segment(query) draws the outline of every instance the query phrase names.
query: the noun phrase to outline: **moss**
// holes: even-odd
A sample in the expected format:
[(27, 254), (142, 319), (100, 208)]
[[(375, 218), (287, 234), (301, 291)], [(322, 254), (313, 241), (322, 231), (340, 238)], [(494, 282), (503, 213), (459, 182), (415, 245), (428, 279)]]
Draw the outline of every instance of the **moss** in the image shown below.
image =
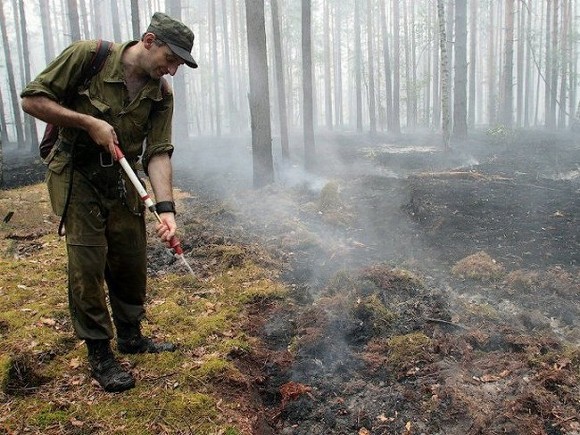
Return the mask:
[(490, 255), (483, 251), (480, 251), (457, 262), (452, 269), (452, 273), (457, 276), (464, 278), (468, 278), (481, 281), (491, 281), (501, 279), (505, 272), (504, 266), (494, 260)]
[(372, 295), (359, 300), (361, 301), (354, 306), (353, 313), (354, 317), (365, 322), (369, 322), (371, 323), (374, 335), (383, 335), (388, 331), (391, 324), (397, 318), (396, 314), (385, 307), (377, 295)]
[(321, 191), (319, 200), (319, 204), (320, 210), (325, 211), (338, 208), (342, 205), (339, 193), (339, 186), (337, 182), (332, 181), (325, 184)]
[(211, 357), (202, 363), (202, 365), (198, 369), (196, 373), (205, 378), (214, 378), (226, 372), (232, 370), (236, 370), (232, 363), (224, 359), (217, 357)]
[(355, 291), (357, 287), (357, 282), (356, 277), (353, 277), (349, 271), (343, 270), (338, 272), (337, 272), (329, 282), (326, 288), (326, 292), (330, 295), (332, 295), (340, 293), (347, 294)]
[(536, 272), (524, 270), (517, 270), (509, 273), (505, 278), (504, 282), (511, 290), (515, 291), (528, 292), (528, 293), (537, 291), (539, 289), (540, 281), (539, 274)]
[(386, 264), (377, 264), (364, 269), (360, 274), (358, 278), (361, 283), (361, 287), (366, 289), (371, 292), (374, 292), (373, 286), (385, 291), (398, 291), (412, 293), (419, 289), (424, 288), (424, 284), (422, 280), (413, 273), (407, 270), (399, 268), (393, 268)]
[(12, 365), (12, 361), (9, 355), (2, 354), (0, 357), (0, 391), (5, 392), (8, 385), (9, 379), (10, 370)]
[(67, 411), (58, 409), (53, 409), (52, 404), (45, 409), (36, 415), (36, 424), (42, 429), (44, 429), (55, 424), (62, 424), (68, 421), (71, 417), (71, 413)]
[(393, 366), (397, 370), (403, 371), (420, 362), (429, 361), (431, 358), (430, 347), (431, 349), (431, 339), (424, 334), (419, 332), (412, 333), (393, 337), (387, 340), (387, 345), (388, 355), (387, 360), (389, 365)]

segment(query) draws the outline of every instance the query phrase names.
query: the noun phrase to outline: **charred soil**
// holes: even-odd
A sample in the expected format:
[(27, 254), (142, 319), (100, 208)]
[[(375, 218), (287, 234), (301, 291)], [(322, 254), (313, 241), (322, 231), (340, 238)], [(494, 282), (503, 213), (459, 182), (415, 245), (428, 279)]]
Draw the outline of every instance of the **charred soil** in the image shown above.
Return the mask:
[[(256, 191), (251, 188), (251, 159), (247, 139), (193, 146), (176, 158), (176, 186), (192, 195), (182, 199), (179, 217), (186, 257), (199, 278), (211, 280), (215, 274), (241, 267), (249, 260), (271, 271), (290, 291), (285, 299), (252, 298), (242, 329), (256, 340), (249, 351), (228, 354), (240, 375), (217, 385), (224, 400), (244, 404), (229, 419), (256, 434), (576, 434), (580, 433), (580, 226), (580, 146), (576, 137), (525, 131), (514, 135), (478, 134), (444, 152), (438, 137), (427, 135), (393, 137), (334, 134), (317, 137), (318, 174), (305, 174), (300, 163), (277, 166), (278, 184)], [(160, 247), (150, 247), (150, 274), (179, 270), (179, 264)], [(5, 180), (23, 179), (8, 165)], [(22, 164), (31, 181), (38, 181), (38, 173)]]

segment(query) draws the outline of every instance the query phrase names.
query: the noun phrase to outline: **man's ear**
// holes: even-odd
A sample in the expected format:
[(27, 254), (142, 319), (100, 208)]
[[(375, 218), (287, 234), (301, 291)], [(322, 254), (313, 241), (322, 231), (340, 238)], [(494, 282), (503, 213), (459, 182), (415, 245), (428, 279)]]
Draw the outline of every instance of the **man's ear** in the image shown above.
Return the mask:
[(153, 42), (156, 38), (156, 36), (154, 33), (148, 32), (143, 37), (143, 42), (146, 48), (149, 49), (150, 49), (153, 44)]

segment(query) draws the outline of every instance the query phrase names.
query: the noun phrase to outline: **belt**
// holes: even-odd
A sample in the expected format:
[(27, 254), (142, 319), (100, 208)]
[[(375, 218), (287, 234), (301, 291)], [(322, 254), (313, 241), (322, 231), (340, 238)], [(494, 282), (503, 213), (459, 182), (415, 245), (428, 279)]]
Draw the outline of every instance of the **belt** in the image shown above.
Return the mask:
[[(114, 165), (115, 161), (110, 153), (105, 151), (99, 151), (96, 144), (86, 145), (77, 145), (77, 150), (81, 149), (83, 154), (77, 153), (74, 158), (75, 162), (75, 166), (84, 166), (90, 163), (97, 164), (104, 168), (111, 167)], [(71, 154), (75, 145), (59, 139), (58, 149)], [(131, 166), (138, 160), (135, 158), (125, 157)]]

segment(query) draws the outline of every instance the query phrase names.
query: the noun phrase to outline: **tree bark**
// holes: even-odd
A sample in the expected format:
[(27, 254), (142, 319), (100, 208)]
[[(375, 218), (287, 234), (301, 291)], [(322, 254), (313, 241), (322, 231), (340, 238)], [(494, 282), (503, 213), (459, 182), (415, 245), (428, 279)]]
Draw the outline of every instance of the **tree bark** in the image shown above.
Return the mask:
[[(31, 80), (31, 66), (30, 61), (31, 55), (30, 55), (28, 39), (26, 13), (25, 14), (24, 0), (18, 0), (19, 11), (21, 23), (21, 29), (22, 51), (23, 52), (22, 61), (24, 73), (24, 82), (28, 84)], [(36, 152), (38, 148), (38, 135), (35, 118), (24, 113), (24, 119), (26, 130), (26, 136), (28, 143), (31, 152)]]
[(16, 140), (18, 147), (22, 147), (25, 141), (24, 135), (24, 131), (22, 127), (22, 119), (19, 101), (19, 93), (18, 95), (12, 60), (9, 46), (4, 9), (5, 2), (0, 2), (0, 27), (3, 43), (6, 70), (8, 78), (8, 82), (10, 94), (10, 100), (16, 132)]
[(373, 40), (374, 36), (373, 15), (373, 5), (372, 0), (367, 0), (367, 52), (368, 74), (368, 95), (369, 111), (370, 133), (371, 135), (375, 135), (377, 130), (376, 109), (375, 84), (374, 73), (374, 47)]
[(447, 51), (445, 11), (444, 8), (444, 0), (437, 0), (438, 13), (440, 49), (441, 91), (442, 124), (442, 133), (444, 149), (449, 150), (450, 134), (449, 96), (449, 71)]
[(469, 80), (468, 113), (468, 128), (474, 128), (476, 121), (476, 101), (477, 97), (476, 76), (476, 68), (478, 64), (477, 59), (477, 50), (478, 14), (477, 12), (478, 0), (471, 0), (470, 7), (470, 41)]
[(387, 131), (392, 132), (393, 128), (393, 90), (392, 79), (391, 62), (389, 50), (386, 11), (386, 0), (381, 0), (380, 6), (381, 6), (381, 28), (383, 51), (384, 65), (385, 85), (386, 105)]
[(251, 120), (253, 168), (253, 184), (255, 188), (260, 188), (274, 181), (274, 176), (272, 152), (268, 76), (267, 54), (264, 9), (264, 0), (245, 0), (248, 55), (249, 79), (250, 88), (249, 97)]
[(77, 0), (67, 0), (68, 15), (69, 19), (68, 21), (69, 25), (71, 41), (77, 41), (81, 39), (80, 27), (79, 23), (80, 23), (78, 11), (78, 7)]
[(355, 34), (354, 49), (355, 55), (354, 66), (355, 70), (356, 114), (356, 127), (358, 133), (362, 132), (362, 127), (363, 123), (362, 118), (362, 74), (361, 70), (362, 66), (361, 30), (360, 17), (360, 0), (355, 0), (354, 7), (354, 30)]
[(132, 34), (132, 38), (135, 40), (139, 40), (141, 36), (142, 29), (141, 28), (140, 21), (139, 0), (131, 0), (131, 12)]
[(280, 135), (282, 156), (284, 160), (288, 160), (290, 156), (289, 148), (288, 125), (287, 116), (286, 97), (283, 58), (279, 17), (278, 0), (271, 0), (271, 7), (273, 31), (276, 78), (280, 129)]
[(330, 11), (329, 0), (324, 0), (324, 15), (323, 22), (324, 30), (323, 28), (324, 40), (324, 84), (325, 106), (325, 121), (326, 127), (331, 131), (333, 127), (332, 101), (331, 64), (330, 29)]
[(316, 159), (314, 133), (313, 114), (312, 77), (312, 58), (311, 35), (311, 0), (302, 0), (302, 62), (303, 70), (302, 74), (303, 84), (303, 122), (304, 136), (305, 168), (310, 171), (316, 167)]
[(454, 86), (453, 135), (461, 140), (467, 137), (467, 0), (456, 0), (455, 5), (455, 39), (454, 50), (455, 54), (454, 59), (455, 63)]
[(399, 62), (400, 56), (400, 23), (399, 0), (392, 0), (393, 10), (393, 59), (395, 60), (393, 64), (393, 128), (392, 132), (398, 135), (401, 131), (400, 120), (400, 66)]

